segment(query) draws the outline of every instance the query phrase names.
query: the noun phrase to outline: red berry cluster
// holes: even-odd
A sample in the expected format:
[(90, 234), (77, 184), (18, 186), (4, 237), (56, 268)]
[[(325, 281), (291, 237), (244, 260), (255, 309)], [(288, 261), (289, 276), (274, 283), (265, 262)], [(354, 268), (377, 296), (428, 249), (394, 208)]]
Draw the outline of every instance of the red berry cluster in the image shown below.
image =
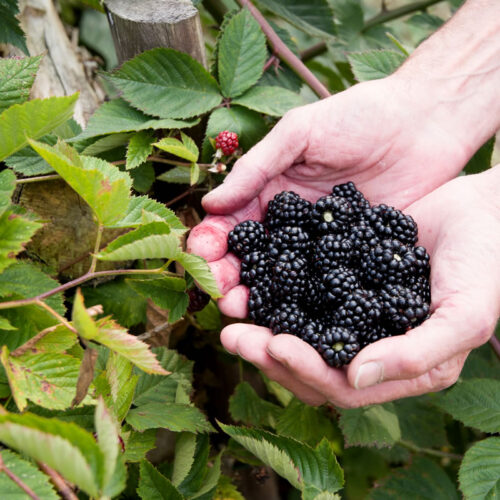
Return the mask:
[(217, 149), (221, 149), (224, 155), (231, 155), (237, 149), (239, 145), (238, 140), (238, 136), (236, 133), (232, 132), (226, 130), (219, 133), (215, 140), (216, 146)]

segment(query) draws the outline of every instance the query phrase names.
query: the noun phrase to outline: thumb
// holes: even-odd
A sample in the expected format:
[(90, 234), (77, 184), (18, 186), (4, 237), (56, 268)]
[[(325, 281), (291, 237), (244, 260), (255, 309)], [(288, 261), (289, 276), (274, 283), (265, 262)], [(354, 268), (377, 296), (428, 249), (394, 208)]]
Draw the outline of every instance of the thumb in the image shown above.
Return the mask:
[(203, 205), (206, 211), (213, 214), (225, 214), (230, 213), (246, 205), (254, 198), (258, 196), (267, 183), (280, 174), (300, 159), (307, 147), (307, 139), (304, 124), (304, 107), (289, 111), (277, 124), (267, 136), (236, 162), (231, 171), (220, 186), (206, 195), (203, 199)]

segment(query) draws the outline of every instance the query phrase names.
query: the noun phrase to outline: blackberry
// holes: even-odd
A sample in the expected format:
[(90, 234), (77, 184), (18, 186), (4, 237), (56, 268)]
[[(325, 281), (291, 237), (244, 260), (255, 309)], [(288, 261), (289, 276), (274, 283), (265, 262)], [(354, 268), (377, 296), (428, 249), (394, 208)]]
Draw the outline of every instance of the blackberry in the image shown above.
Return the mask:
[(430, 257), (427, 252), (425, 248), (421, 246), (418, 246), (413, 249), (416, 259), (416, 275), (428, 278), (430, 274)]
[(347, 296), (344, 302), (335, 312), (334, 319), (335, 324), (356, 333), (361, 337), (369, 338), (376, 334), (379, 328), (379, 323), (382, 313), (382, 306), (375, 292), (371, 290), (358, 289)]
[(283, 303), (274, 309), (270, 324), (270, 328), (274, 334), (283, 333), (288, 333), (300, 337), (307, 320), (305, 313), (296, 303), (289, 304)]
[(355, 274), (351, 269), (340, 266), (330, 270), (330, 272), (324, 275), (322, 280), (324, 297), (325, 301), (331, 304), (337, 304), (345, 300), (347, 296), (359, 288), (359, 283)]
[(357, 336), (347, 329), (336, 326), (325, 328), (318, 341), (317, 349), (327, 363), (333, 367), (339, 368), (349, 363), (359, 351), (360, 347)]
[(416, 294), (421, 296), (424, 302), (430, 305), (431, 299), (431, 294), (430, 283), (428, 278), (424, 276), (412, 276), (409, 282), (408, 287)]
[(361, 222), (357, 225), (353, 226), (349, 235), (349, 239), (352, 248), (351, 257), (352, 261), (359, 261), (363, 255), (369, 253), (370, 250), (377, 245), (380, 241), (374, 230), (365, 222)]
[(278, 230), (274, 231), (270, 234), (270, 241), (268, 249), (271, 259), (275, 259), (286, 250), (299, 251), (305, 255), (307, 255), (311, 245), (311, 241), (308, 233), (298, 226), (286, 226)]
[(323, 326), (321, 322), (317, 321), (309, 320), (305, 325), (302, 330), (301, 337), (303, 340), (311, 345), (315, 348), (317, 348), (319, 339), (323, 331)]
[(370, 224), (381, 239), (397, 239), (403, 243), (411, 246), (415, 245), (417, 238), (417, 225), (411, 216), (403, 214), (400, 210), (383, 204), (366, 209), (363, 213), (363, 218)]
[(384, 283), (406, 284), (416, 269), (417, 258), (412, 248), (406, 246), (398, 240), (383, 240), (369, 251), (363, 258), (360, 264), (361, 277), (369, 284), (376, 286), (380, 286)]
[(420, 324), (428, 317), (429, 311), (429, 305), (424, 301), (422, 297), (411, 289), (400, 285), (387, 284), (381, 289), (380, 294), (383, 310), (384, 319), (389, 329), (393, 329), (397, 333), (402, 333)]
[(314, 248), (314, 252), (312, 256), (312, 262), (319, 274), (322, 275), (329, 272), (332, 268), (349, 262), (353, 245), (350, 239), (346, 238), (344, 234), (325, 234), (319, 238)]
[(350, 203), (352, 207), (354, 213), (357, 218), (360, 219), (365, 209), (370, 207), (369, 203), (361, 192), (358, 190), (353, 182), (347, 182), (349, 183), (340, 184), (333, 187), (332, 192), (332, 196), (339, 196), (347, 199)]
[(268, 242), (268, 238), (264, 226), (259, 222), (251, 220), (247, 220), (236, 225), (228, 236), (228, 249), (240, 258), (252, 252), (253, 251), (262, 250)]
[(243, 257), (241, 264), (240, 275), (240, 279), (243, 284), (250, 286), (262, 282), (266, 276), (270, 276), (271, 270), (267, 254), (261, 251), (254, 251)]
[(269, 277), (265, 277), (260, 283), (250, 288), (248, 304), (249, 313), (249, 317), (256, 325), (269, 327), (274, 308), (273, 297), (270, 290), (271, 280)]
[(327, 233), (345, 233), (348, 229), (351, 223), (354, 222), (354, 213), (350, 203), (344, 198), (336, 196), (323, 196), (313, 206), (311, 213), (311, 227), (318, 233), (322, 234)]
[(298, 302), (301, 298), (307, 286), (309, 276), (307, 270), (307, 261), (298, 254), (287, 249), (277, 260), (272, 270), (272, 290), (279, 296), (284, 298), (289, 302), (291, 301)]
[(393, 332), (391, 332), (385, 325), (380, 325), (378, 329), (372, 333), (369, 337), (360, 337), (360, 345), (361, 349), (370, 344), (382, 339), (397, 335)]
[(290, 191), (283, 191), (275, 196), (274, 199), (269, 202), (264, 224), (270, 231), (281, 228), (283, 226), (297, 226), (301, 227), (305, 226), (309, 223), (311, 208), (311, 203), (301, 198), (297, 193)]
[(301, 302), (307, 310), (308, 314), (319, 319), (321, 319), (325, 314), (325, 310), (329, 308), (324, 299), (324, 286), (320, 279), (315, 276), (311, 276), (307, 284), (307, 288), (301, 298)]
[(201, 310), (208, 304), (210, 300), (210, 296), (206, 293), (199, 289), (196, 287), (188, 290), (189, 304), (187, 310), (190, 314)]

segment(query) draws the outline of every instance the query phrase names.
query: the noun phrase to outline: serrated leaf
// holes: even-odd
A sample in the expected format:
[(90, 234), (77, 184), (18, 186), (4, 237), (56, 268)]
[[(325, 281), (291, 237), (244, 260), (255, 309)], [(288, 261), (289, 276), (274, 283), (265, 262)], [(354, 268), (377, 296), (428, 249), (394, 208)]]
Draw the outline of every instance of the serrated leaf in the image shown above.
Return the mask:
[(2, 215), (5, 211), (11, 204), (11, 198), (13, 193), (16, 186), (16, 176), (12, 171), (8, 170), (4, 170), (0, 172), (0, 215)]
[[(191, 176), (191, 168), (183, 166), (177, 166), (169, 170), (158, 176), (157, 179), (158, 180), (171, 183), (180, 184), (191, 184), (192, 179)], [(206, 171), (200, 171), (197, 181), (199, 183), (203, 182), (206, 177)]]
[(167, 376), (152, 375), (141, 372), (135, 389), (134, 404), (139, 406), (150, 403), (174, 402), (176, 397), (177, 390), (179, 385), (187, 391), (191, 389), (193, 362), (185, 358), (174, 350), (169, 350), (163, 347), (159, 347), (152, 349), (162, 367), (167, 371), (172, 373)]
[(152, 429), (147, 431), (141, 432), (131, 430), (127, 431), (122, 430), (122, 435), (125, 445), (125, 451), (123, 457), (126, 462), (139, 462), (145, 458), (146, 453), (155, 447), (156, 439), (156, 429)]
[(500, 432), (500, 381), (491, 379), (471, 379), (458, 383), (441, 398), (438, 402), (438, 406), (468, 426), (476, 428), (484, 432), (491, 433)]
[(43, 99), (35, 99), (21, 104), (17, 104), (12, 106), (0, 114), (0, 162), (28, 144), (28, 138), (37, 139), (47, 134), (60, 125), (67, 121), (72, 115), (74, 106), (79, 94), (75, 94), (67, 97), (54, 97)]
[[(20, 261), (11, 266), (0, 275), (0, 297), (8, 297), (12, 294), (21, 298), (31, 298), (57, 288), (61, 283), (49, 277), (34, 265), (27, 262)], [(63, 295), (59, 293), (47, 298), (43, 300), (59, 314), (64, 315), (66, 311), (63, 301)]]
[[(132, 362), (135, 366), (148, 373), (153, 373), (161, 375), (169, 374), (161, 366), (158, 362), (154, 354), (150, 351), (149, 346), (111, 320), (106, 318), (96, 322), (97, 334), (90, 339), (107, 347)], [(85, 338), (85, 332), (79, 331), (79, 334)]]
[(460, 467), (459, 476), (460, 489), (464, 494), (466, 499), (475, 499), (479, 500), (484, 499), (492, 500), (500, 497), (500, 437), (490, 437), (473, 445), (466, 453)]
[(213, 298), (217, 298), (222, 297), (214, 277), (207, 263), (203, 258), (193, 254), (188, 254), (183, 252), (175, 258), (193, 278), (205, 292), (209, 294)]
[(197, 163), (193, 163), (190, 168), (190, 185), (193, 186), (198, 183), (200, 175), (200, 168), (198, 164)]
[(229, 108), (220, 108), (211, 113), (207, 124), (206, 135), (203, 145), (202, 156), (203, 160), (209, 162), (214, 151), (208, 138), (215, 138), (221, 131), (228, 130), (237, 133), (239, 138), (239, 144), (245, 152), (248, 150), (262, 138), (266, 133), (267, 127), (265, 122), (260, 114), (254, 111), (236, 105)]
[[(17, 173), (27, 177), (47, 174), (55, 171), (31, 146), (27, 146), (10, 156), (5, 160), (5, 164)], [(39, 139), (42, 142), (53, 146), (57, 143), (58, 137), (53, 134), (48, 134)]]
[(288, 111), (293, 108), (304, 104), (302, 97), (298, 94), (281, 87), (271, 86), (259, 86), (253, 87), (239, 97), (232, 100), (232, 104), (238, 104), (252, 110), (272, 116), (281, 117)]
[(78, 337), (75, 333), (67, 328), (63, 325), (55, 325), (53, 330), (43, 336), (38, 341), (35, 337), (29, 341), (29, 345), (24, 344), (17, 349), (11, 355), (17, 355), (21, 353), (28, 352), (32, 354), (41, 353), (49, 353), (53, 352), (60, 353), (64, 353), (76, 344)]
[(12, 105), (22, 103), (29, 99), (30, 90), (33, 84), (42, 56), (29, 57), (18, 59), (0, 59), (0, 113)]
[(233, 484), (231, 478), (222, 474), (220, 477), (217, 487), (214, 499), (217, 500), (245, 500), (242, 494), (238, 491), (237, 487)]
[[(48, 476), (41, 472), (36, 465), (23, 459), (18, 454), (4, 448), (0, 453), (3, 464), (10, 472), (19, 478), (22, 478), (22, 482), (34, 492), (38, 498), (46, 500), (59, 500), (60, 497), (56, 494)], [(0, 474), (0, 490), (4, 499), (13, 500), (26, 500), (26, 492), (18, 486), (5, 474)]]
[(183, 120), (175, 120), (168, 118), (160, 119), (149, 116), (134, 108), (123, 99), (117, 99), (103, 103), (90, 118), (87, 126), (84, 131), (72, 140), (77, 141), (89, 138), (109, 134), (138, 131), (149, 129), (174, 129), (189, 128), (194, 126), (199, 123), (199, 119)]
[(180, 220), (173, 211), (169, 209), (162, 204), (145, 196), (133, 196), (124, 217), (112, 226), (113, 228), (128, 227), (136, 227), (143, 224), (143, 214), (149, 214), (153, 216), (159, 221), (163, 221), (168, 224), (172, 231), (180, 235), (186, 232), (187, 228), (182, 224)]
[(357, 445), (382, 447), (385, 446), (392, 446), (397, 440), (401, 438), (401, 432), (398, 417), (395, 409), (393, 403), (384, 403), (386, 404), (367, 406), (354, 409), (343, 409), (339, 410), (341, 414), (339, 424), (341, 428), (348, 446), (353, 446)]
[(213, 461), (212, 467), (207, 469), (205, 477), (200, 489), (193, 495), (191, 497), (192, 500), (212, 500), (214, 496), (220, 476), (221, 472), (221, 464), (222, 452), (220, 452)]
[(121, 159), (125, 154), (125, 147), (134, 135), (133, 133), (121, 133), (117, 134), (111, 134), (99, 138), (89, 139), (84, 142), (74, 142), (75, 147), (82, 155), (93, 156), (101, 156), (105, 153), (113, 151), (118, 149), (124, 152), (120, 156)]
[(245, 9), (232, 17), (228, 23), (218, 43), (218, 73), (222, 92), (225, 97), (236, 97), (242, 94), (258, 81), (263, 72), (263, 68), (267, 55), (265, 36), (262, 32), (259, 25), (249, 11)]
[(295, 26), (310, 35), (328, 38), (335, 34), (335, 27), (333, 21), (333, 12), (326, 0), (259, 0), (259, 4), (264, 6), (275, 14), (281, 17)]
[(232, 418), (237, 422), (242, 422), (249, 425), (260, 426), (265, 426), (275, 428), (278, 420), (283, 410), (282, 408), (270, 402), (261, 399), (252, 387), (248, 382), (240, 382), (229, 400), (229, 411)]
[(41, 354), (33, 354), (29, 353), (16, 357), (10, 356), (7, 347), (3, 346), (1, 356), (1, 360), (6, 372), (14, 399), (18, 408), (21, 412), (26, 408), (28, 399), (40, 406), (50, 409), (64, 409), (70, 406), (75, 393), (75, 389), (78, 377), (80, 364), (79, 360), (67, 355), (57, 353)]
[(35, 141), (30, 141), (31, 145), (78, 194), (84, 199), (94, 212), (100, 224), (106, 227), (112, 225), (122, 218), (127, 209), (130, 199), (131, 180), (128, 174), (120, 171), (117, 167), (97, 158), (85, 156), (79, 156), (76, 151), (63, 143), (59, 144), (57, 148)]
[(151, 189), (154, 182), (156, 178), (156, 173), (154, 168), (151, 162), (145, 162), (140, 165), (129, 172), (133, 182), (133, 189), (139, 193), (147, 193)]
[(122, 91), (123, 97), (135, 107), (146, 113), (163, 118), (188, 118), (200, 115), (212, 109), (220, 103), (222, 99), (215, 79), (205, 70), (201, 64), (188, 55), (172, 49), (156, 48), (143, 53), (124, 63), (120, 69), (108, 75), (107, 79)]
[(0, 316), (0, 330), (17, 330), (17, 328), (12, 325), (11, 324), (6, 318)]
[(45, 463), (60, 473), (65, 479), (74, 484), (91, 496), (98, 497), (99, 493), (104, 466), (104, 458), (99, 448), (91, 434), (72, 423), (61, 422), (56, 419), (45, 418), (27, 413), (22, 415), (8, 414), (0, 416), (0, 441), (35, 460)]
[(162, 139), (158, 142), (154, 143), (155, 147), (178, 157), (183, 158), (191, 162), (197, 161), (198, 157), (198, 151), (192, 151), (185, 146), (182, 142), (175, 138), (171, 137), (167, 137)]
[(178, 235), (171, 232), (169, 226), (163, 222), (152, 222), (142, 226), (119, 237), (114, 240), (102, 251), (98, 255), (99, 260), (108, 261), (116, 261), (142, 259), (153, 259), (157, 258), (176, 259), (180, 254), (180, 243)]
[(165, 402), (163, 403), (150, 403), (142, 405), (129, 411), (126, 420), (133, 428), (139, 431), (155, 428), (166, 428), (172, 431), (177, 432), (185, 431), (194, 433), (203, 432), (210, 432), (214, 430), (203, 414), (199, 409), (191, 405)]
[[(307, 445), (291, 438), (280, 436), (261, 430), (235, 427), (223, 424), (219, 424), (223, 430), (239, 443), (269, 466), (273, 468), (275, 472), (286, 479), (296, 488), (302, 491), (304, 500), (312, 499), (323, 492), (335, 493), (343, 486), (343, 473), (326, 438), (314, 449)], [(324, 471), (329, 471), (326, 475)]]
[(42, 225), (37, 222), (31, 221), (16, 214), (7, 209), (0, 217), (0, 272), (15, 262), (15, 256), (24, 249), (24, 245), (30, 240), (35, 233)]
[(138, 376), (133, 374), (133, 366), (131, 362), (124, 357), (112, 351), (109, 354), (104, 373), (109, 387), (109, 396), (105, 398), (107, 405), (113, 413), (117, 421), (120, 422), (124, 419), (132, 403), (135, 388), (138, 380)]
[(448, 476), (445, 471), (434, 462), (429, 459), (416, 456), (408, 468), (400, 469), (396, 469), (381, 486), (377, 487), (371, 491), (367, 498), (371, 500), (401, 500), (399, 499), (411, 500), (432, 499), (455, 500), (459, 499), (455, 486)]
[(374, 50), (363, 52), (352, 52), (346, 55), (356, 78), (359, 82), (383, 78), (394, 72), (405, 60), (405, 56), (399, 52), (383, 49), (385, 50)]
[(163, 278), (143, 280), (134, 280), (130, 279), (126, 281), (131, 287), (145, 298), (149, 298), (159, 307), (169, 312), (168, 317), (169, 323), (173, 323), (179, 320), (183, 316), (186, 311), (189, 301), (188, 295), (185, 293), (186, 283), (183, 279), (171, 277), (163, 277)]
[(26, 45), (25, 35), (20, 26), (19, 20), (16, 17), (19, 12), (19, 9), (17, 0), (2, 0), (1, 4), (2, 10), (2, 16), (0, 16), (0, 43), (11, 44), (21, 49), (26, 55), (30, 54)]
[(145, 162), (153, 150), (153, 143), (155, 139), (154, 135), (148, 131), (142, 131), (137, 133), (130, 139), (127, 150), (126, 163), (126, 169), (129, 170), (136, 168)]
[(140, 477), (137, 492), (141, 499), (146, 500), (183, 500), (183, 496), (172, 483), (147, 461), (143, 460), (140, 465)]
[(98, 336), (98, 328), (96, 324), (85, 307), (83, 297), (80, 290), (78, 289), (75, 295), (73, 303), (72, 318), (73, 325), (81, 336), (89, 340), (92, 340)]
[(199, 325), (203, 330), (220, 331), (221, 327), (221, 314), (219, 309), (214, 301), (210, 301), (202, 310), (195, 313), (194, 314), (196, 320)]

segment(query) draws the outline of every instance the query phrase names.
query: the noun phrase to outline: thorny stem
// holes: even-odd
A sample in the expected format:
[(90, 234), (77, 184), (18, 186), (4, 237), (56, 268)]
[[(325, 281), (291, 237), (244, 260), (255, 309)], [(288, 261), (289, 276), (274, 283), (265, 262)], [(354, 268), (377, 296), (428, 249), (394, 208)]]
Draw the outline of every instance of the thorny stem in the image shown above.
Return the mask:
[(98, 227), (95, 245), (94, 250), (94, 252), (92, 256), (92, 260), (90, 268), (87, 274), (91, 274), (95, 272), (96, 267), (98, 258), (97, 257), (99, 251), (104, 228), (102, 224), (99, 224)]
[(489, 341), (491, 347), (495, 353), (499, 360), (500, 360), (500, 340), (495, 336), (497, 335), (493, 334)]
[(0, 452), (0, 471), (5, 473), (10, 480), (12, 481), (28, 495), (31, 499), (36, 500), (41, 500), (39, 496), (37, 496), (33, 490), (27, 485), (15, 474), (6, 466)]
[(463, 457), (462, 455), (446, 452), (438, 450), (434, 450), (429, 448), (422, 448), (417, 446), (410, 442), (402, 440), (398, 440), (397, 443), (398, 444), (416, 453), (421, 453), (441, 458), (446, 458), (452, 460), (458, 461), (462, 461)]
[(254, 6), (250, 0), (237, 0), (242, 7), (246, 7), (257, 21), (268, 40), (273, 50), (273, 54), (277, 56), (288, 64), (311, 88), (319, 97), (324, 98), (330, 96), (330, 92), (305, 65), (284, 43), (279, 37), (258, 9)]
[(39, 468), (49, 476), (52, 482), (59, 492), (64, 500), (77, 500), (79, 499), (63, 478), (59, 473), (44, 463), (38, 462)]
[[(422, 0), (390, 10), (384, 9), (366, 22), (360, 32), (364, 32), (373, 27), (399, 18), (417, 11), (423, 10), (443, 0)], [(305, 62), (327, 51), (327, 46), (325, 42), (320, 42), (304, 50), (300, 55), (301, 60)]]

